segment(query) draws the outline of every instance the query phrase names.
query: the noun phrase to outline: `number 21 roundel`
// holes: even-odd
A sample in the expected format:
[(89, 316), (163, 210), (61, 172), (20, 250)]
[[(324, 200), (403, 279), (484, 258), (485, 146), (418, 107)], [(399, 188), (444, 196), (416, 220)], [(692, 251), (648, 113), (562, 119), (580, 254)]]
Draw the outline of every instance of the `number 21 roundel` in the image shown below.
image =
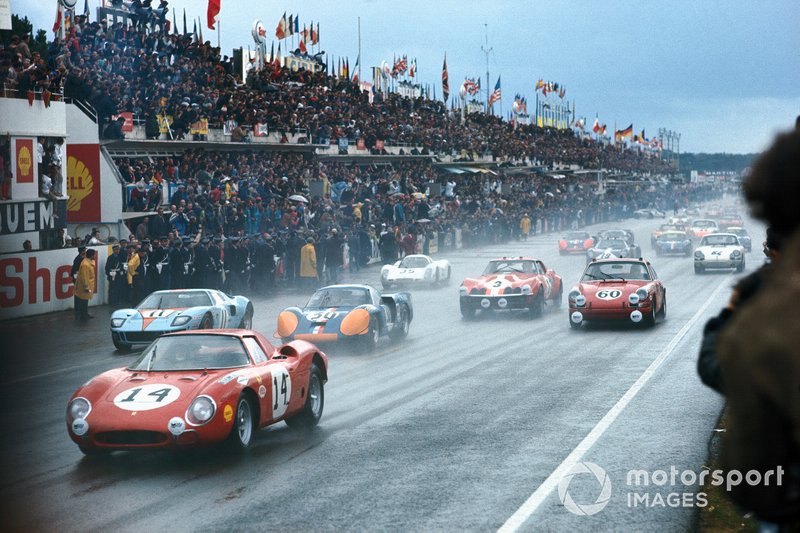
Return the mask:
[(163, 384), (148, 384), (128, 389), (120, 393), (114, 398), (113, 402), (115, 406), (121, 409), (131, 411), (143, 411), (157, 409), (170, 404), (179, 398), (180, 394), (180, 389), (171, 385)]

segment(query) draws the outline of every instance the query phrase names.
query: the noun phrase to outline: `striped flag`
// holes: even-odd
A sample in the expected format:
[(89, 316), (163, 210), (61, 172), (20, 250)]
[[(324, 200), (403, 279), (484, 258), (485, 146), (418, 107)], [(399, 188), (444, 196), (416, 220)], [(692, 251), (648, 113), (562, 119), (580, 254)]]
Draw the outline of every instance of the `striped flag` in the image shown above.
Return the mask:
[(489, 98), (488, 105), (490, 107), (496, 102), (500, 100), (502, 96), (501, 93), (501, 79), (499, 75), (494, 89)]
[(449, 84), (449, 78), (446, 61), (446, 53), (445, 55), (443, 64), (442, 75), (442, 88), (443, 98), (444, 102), (447, 102), (450, 93)]
[(286, 16), (286, 12), (284, 12), (283, 16), (280, 20), (276, 28), (275, 34), (277, 39), (284, 39), (286, 36), (286, 27), (287, 23)]

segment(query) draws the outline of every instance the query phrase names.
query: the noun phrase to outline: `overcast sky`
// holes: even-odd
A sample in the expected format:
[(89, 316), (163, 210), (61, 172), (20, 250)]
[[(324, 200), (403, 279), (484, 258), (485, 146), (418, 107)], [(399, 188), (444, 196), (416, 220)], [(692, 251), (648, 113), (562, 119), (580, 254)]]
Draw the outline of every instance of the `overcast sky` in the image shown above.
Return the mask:
[[(352, 70), (358, 53), (358, 16), (361, 20), (361, 48), (364, 72), (397, 54), (417, 59), (422, 83), (436, 83), (436, 94), (441, 97), (440, 78), (443, 58), (446, 51), (452, 95), (466, 76), (480, 76), (485, 87), (486, 59), (481, 49), (488, 24), (490, 85), (501, 75), (504, 113), (509, 110), (515, 93), (525, 94), (533, 112), (534, 84), (540, 78), (565, 85), (567, 100), (575, 100), (577, 115), (587, 117), (590, 127), (596, 115), (610, 128), (623, 128), (632, 122), (636, 133), (644, 129), (650, 138), (662, 127), (681, 133), (681, 151), (743, 153), (764, 150), (776, 132), (792, 127), (800, 111), (800, 7), (797, 0), (670, 0), (662, 2), (619, 0), (557, 0), (472, 2), (444, 0), (343, 0), (269, 1), (221, 0), (221, 42), (224, 55), (236, 48), (253, 44), (250, 32), (254, 19), (261, 19), (271, 35), (284, 12), (299, 14), (300, 23), (320, 22), (321, 48), (336, 57), (349, 56)], [(11, 0), (12, 12), (29, 16), (36, 27), (52, 28), (57, 0)], [(205, 19), (207, 0), (170, 0), (169, 7), (177, 10), (180, 25), (185, 7), (191, 30), (193, 17)], [(88, 0), (93, 13), (100, 0)], [(211, 39), (212, 31), (204, 28), (204, 39)], [(79, 11), (83, 11), (83, 0), (78, 0)]]

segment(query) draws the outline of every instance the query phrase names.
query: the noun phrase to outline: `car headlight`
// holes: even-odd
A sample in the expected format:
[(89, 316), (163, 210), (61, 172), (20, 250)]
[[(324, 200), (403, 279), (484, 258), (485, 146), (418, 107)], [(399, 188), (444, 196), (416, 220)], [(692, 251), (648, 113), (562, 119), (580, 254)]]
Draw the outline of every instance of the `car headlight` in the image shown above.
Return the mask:
[(191, 321), (192, 317), (184, 315), (180, 315), (175, 318), (172, 323), (172, 326), (182, 326), (186, 324)]
[(92, 407), (90, 402), (86, 399), (82, 397), (76, 397), (68, 404), (68, 414), (73, 420), (86, 418), (91, 411)]
[(466, 296), (468, 293), (467, 287), (461, 286), (459, 288), (459, 295), (462, 296)]
[(112, 318), (111, 321), (111, 327), (114, 328), (118, 328), (122, 326), (126, 319), (124, 318)]
[(388, 269), (384, 268), (381, 272), (381, 277), (384, 279), (388, 278), (389, 273)]
[(694, 256), (695, 260), (701, 261), (704, 260), (704, 254), (700, 251), (695, 251)]
[(586, 303), (586, 298), (584, 295), (580, 294), (575, 298), (575, 302), (577, 306), (581, 307), (585, 305)]
[(521, 289), (522, 294), (526, 295), (530, 295), (532, 292), (532, 290), (530, 286), (528, 285), (524, 285)]
[(647, 290), (643, 288), (639, 288), (635, 293), (640, 301), (646, 300), (648, 298), (649, 294)]
[(628, 298), (631, 305), (636, 305), (639, 303), (640, 299), (637, 293), (631, 293)]
[(186, 414), (186, 418), (189, 423), (196, 426), (205, 424), (213, 418), (216, 410), (216, 406), (213, 400), (207, 396), (199, 396), (193, 400), (188, 409)]
[(735, 259), (740, 257), (742, 255), (740, 250), (735, 250), (730, 254), (731, 259)]
[(581, 295), (580, 291), (578, 289), (574, 289), (570, 291), (568, 295), (568, 299), (573, 300), (577, 299), (577, 297)]

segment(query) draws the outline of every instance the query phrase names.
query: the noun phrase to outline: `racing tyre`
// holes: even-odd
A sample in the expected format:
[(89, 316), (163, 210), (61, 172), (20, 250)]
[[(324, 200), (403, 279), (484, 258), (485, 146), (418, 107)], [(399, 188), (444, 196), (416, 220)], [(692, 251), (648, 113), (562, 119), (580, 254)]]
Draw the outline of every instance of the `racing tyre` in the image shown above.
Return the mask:
[(398, 340), (405, 338), (408, 334), (410, 325), (410, 321), (408, 309), (404, 304), (398, 307), (398, 325), (393, 328), (390, 333), (391, 338)]
[(560, 308), (563, 302), (563, 280), (560, 286), (559, 291), (553, 301), (554, 305), (556, 308)]
[(247, 394), (242, 394), (239, 398), (234, 419), (234, 423), (229, 438), (230, 443), (233, 448), (239, 450), (243, 450), (250, 446), (255, 426), (254, 421), (254, 410), (251, 402)]
[(240, 324), (240, 329), (252, 329), (253, 309), (252, 304), (248, 304), (245, 314)]
[(203, 330), (208, 329), (212, 329), (213, 325), (213, 320), (211, 316), (209, 315), (205, 315), (201, 321), (199, 328), (199, 329)]
[(544, 304), (543, 298), (540, 292), (536, 294), (533, 304), (529, 309), (529, 314), (530, 318), (536, 318), (542, 316), (543, 312)]
[(380, 330), (376, 319), (373, 318), (370, 322), (370, 326), (367, 334), (363, 336), (363, 346), (365, 351), (370, 352), (374, 350), (378, 343), (380, 335)]
[(745, 262), (743, 259), (740, 264), (736, 267), (736, 272), (739, 273), (743, 272), (745, 268)]
[(695, 264), (694, 269), (695, 274), (703, 274), (705, 270), (703, 266), (697, 265), (696, 266)]
[(651, 310), (649, 314), (643, 317), (642, 324), (646, 327), (653, 327), (656, 322), (656, 315), (655, 304), (651, 305)]
[(312, 364), (306, 396), (306, 400), (301, 412), (294, 416), (285, 420), (290, 427), (300, 429), (309, 429), (317, 425), (322, 415), (324, 404), (324, 385), (322, 377), (322, 373), (316, 364)]
[(666, 294), (664, 294), (662, 305), (662, 307), (659, 313), (662, 319), (665, 319), (667, 315), (667, 303)]
[(112, 341), (114, 345), (117, 350), (126, 352), (131, 350), (131, 345), (121, 341), (118, 333), (112, 332)]
[(460, 310), (461, 314), (464, 319), (472, 319), (475, 317), (477, 309), (461, 303), (460, 306)]

